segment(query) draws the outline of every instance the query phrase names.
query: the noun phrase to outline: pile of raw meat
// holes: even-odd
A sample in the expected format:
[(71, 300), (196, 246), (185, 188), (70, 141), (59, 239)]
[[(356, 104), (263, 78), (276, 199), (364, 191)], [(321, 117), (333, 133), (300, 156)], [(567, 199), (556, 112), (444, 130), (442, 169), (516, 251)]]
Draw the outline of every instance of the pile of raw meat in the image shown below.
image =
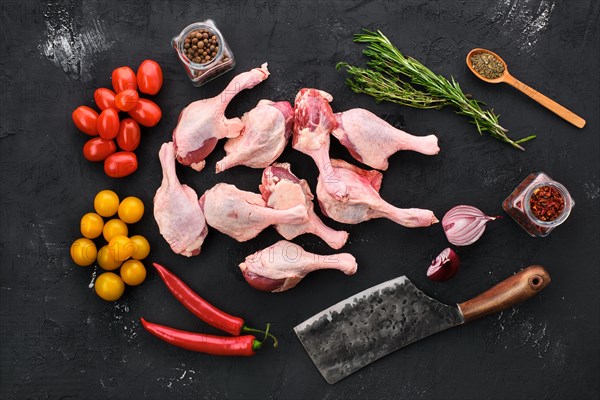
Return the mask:
[[(242, 90), (251, 88), (268, 78), (267, 63), (258, 68), (237, 75), (219, 96), (190, 103), (181, 113), (171, 141), (162, 145), (159, 156), (163, 171), (163, 181), (154, 198), (154, 215), (161, 233), (174, 252), (188, 257), (199, 254), (209, 226), (241, 242), (251, 239), (271, 225), (286, 239), (247, 257), (239, 266), (248, 283), (259, 290), (278, 292), (293, 288), (308, 272), (325, 268), (338, 269), (348, 275), (355, 274), (357, 267), (355, 258), (347, 253), (324, 256), (308, 253), (299, 246), (288, 241), (304, 233), (310, 233), (319, 237), (334, 249), (342, 249), (348, 238), (348, 232), (331, 229), (314, 213), (314, 196), (306, 180), (296, 177), (288, 163), (275, 163), (292, 136), (292, 147), (311, 157), (320, 171), (316, 191), (322, 213), (333, 220), (348, 224), (355, 224), (375, 218), (387, 218), (405, 227), (425, 227), (438, 222), (431, 210), (413, 208), (404, 209), (393, 206), (379, 196), (383, 173), (376, 170), (365, 170), (341, 160), (329, 158), (330, 135), (334, 135), (356, 160), (375, 169), (387, 170), (389, 156), (400, 150), (410, 150), (433, 156), (440, 151), (435, 136), (416, 137), (397, 129), (367, 110), (357, 108), (334, 114), (331, 107), (332, 96), (323, 91), (309, 88), (301, 89), (295, 98), (294, 107), (287, 101), (262, 100), (240, 118), (226, 119), (225, 109), (233, 97)], [(221, 182), (205, 192), (200, 198), (192, 188), (179, 182), (176, 174), (175, 160), (198, 171), (206, 167), (205, 160), (221, 138), (228, 138), (224, 148), (227, 155), (215, 165), (217, 173), (239, 165), (264, 169), (258, 193), (243, 191), (232, 185)]]

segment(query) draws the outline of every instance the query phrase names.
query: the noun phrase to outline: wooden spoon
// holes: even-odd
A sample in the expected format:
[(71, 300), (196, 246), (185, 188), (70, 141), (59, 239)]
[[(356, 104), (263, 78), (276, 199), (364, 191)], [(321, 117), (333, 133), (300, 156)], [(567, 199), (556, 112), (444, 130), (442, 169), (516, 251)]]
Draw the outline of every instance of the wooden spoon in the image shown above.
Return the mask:
[[(562, 118), (579, 128), (584, 128), (586, 121), (571, 111), (544, 95), (518, 80), (509, 74), (505, 61), (495, 53), (486, 49), (476, 48), (469, 52), (466, 58), (466, 62), (468, 67), (477, 77), (486, 82), (495, 84), (503, 82), (508, 83)], [(471, 58), (473, 55), (480, 53), (487, 53), (493, 56), (501, 62), (504, 66), (504, 72), (500, 77), (493, 79), (486, 78), (480, 74), (473, 68)]]

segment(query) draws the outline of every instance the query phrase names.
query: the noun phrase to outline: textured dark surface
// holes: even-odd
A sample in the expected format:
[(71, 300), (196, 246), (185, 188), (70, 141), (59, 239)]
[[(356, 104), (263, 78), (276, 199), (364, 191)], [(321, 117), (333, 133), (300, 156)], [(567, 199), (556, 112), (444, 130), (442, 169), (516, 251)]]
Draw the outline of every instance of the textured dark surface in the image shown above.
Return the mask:
[(426, 295), (404, 276), (386, 282), (364, 291), (329, 308), (305, 321), (294, 328), (297, 335), (325, 379), (332, 384), (386, 355), (418, 340), (458, 325), (464, 322), (462, 314), (456, 306), (445, 305)]
[[(3, 399), (44, 398), (208, 398), (284, 398), (337, 399), (360, 398), (457, 399), (596, 399), (599, 394), (599, 276), (597, 248), (600, 241), (599, 90), (599, 2), (554, 0), (322, 2), (85, 1), (64, 2), (0, 2), (0, 245), (1, 257), (0, 280), (0, 395)], [(440, 225), (425, 229), (407, 229), (382, 219), (347, 227), (351, 237), (344, 250), (354, 254), (360, 266), (356, 275), (348, 277), (336, 271), (314, 272), (288, 293), (259, 293), (246, 284), (236, 266), (244, 257), (279, 240), (273, 228), (242, 244), (211, 230), (200, 256), (189, 259), (172, 254), (159, 234), (151, 213), (152, 196), (160, 183), (159, 145), (169, 139), (181, 109), (192, 100), (217, 94), (234, 74), (257, 66), (268, 60), (272, 76), (253, 90), (242, 93), (227, 109), (228, 116), (239, 116), (263, 98), (292, 100), (298, 89), (309, 85), (332, 93), (334, 111), (363, 106), (415, 134), (437, 134), (442, 152), (435, 158), (408, 153), (391, 156), (389, 170), (384, 174), (382, 196), (394, 205), (430, 207), (440, 219), (453, 204), (473, 204), (489, 214), (506, 216), (490, 224), (479, 242), (458, 252), (464, 262), (458, 275), (446, 283), (429, 282), (424, 275), (431, 259), (448, 245)], [(534, 299), (514, 309), (425, 339), (378, 361), (331, 387), (323, 380), (291, 328), (326, 307), (374, 285), (403, 274), (427, 294), (449, 304), (470, 298), (525, 266), (535, 263), (548, 267), (553, 283)], [(171, 296), (153, 271), (142, 286), (131, 289), (116, 304), (101, 301), (89, 286), (96, 269), (73, 266), (68, 254), (69, 244), (79, 236), (78, 219), (92, 208), (94, 193), (108, 187), (122, 196), (141, 196), (149, 212), (130, 232), (147, 235), (153, 247), (149, 260), (161, 262), (216, 305), (261, 327), (269, 321), (281, 340), (279, 349), (265, 348), (256, 357), (240, 359), (199, 355), (166, 345), (140, 329), (139, 316), (182, 329), (216, 332), (197, 320)], [(479, 136), (468, 121), (448, 110), (427, 111), (376, 103), (370, 98), (353, 94), (344, 84), (344, 74), (333, 67), (340, 60), (362, 64), (361, 47), (350, 39), (362, 27), (381, 29), (401, 50), (423, 61), (436, 72), (457, 78), (464, 90), (494, 107), (513, 137), (538, 134), (523, 154), (493, 139)], [(132, 177), (113, 181), (80, 154), (86, 136), (74, 128), (69, 113), (80, 104), (93, 105), (93, 89), (108, 86), (111, 70), (122, 65), (137, 67), (144, 58), (157, 59), (166, 74), (164, 88), (154, 99), (163, 109), (163, 119), (155, 128), (145, 129), (138, 154), (140, 168)], [(577, 203), (568, 221), (545, 239), (531, 238), (501, 210), (501, 202), (529, 172), (544, 171), (567, 187)], [(201, 88), (192, 87), (168, 42), (189, 23), (211, 17), (218, 23), (237, 59), (237, 69)], [(588, 119), (586, 129), (578, 130), (507, 85), (487, 85), (470, 74), (463, 59), (473, 47), (487, 47), (504, 57), (513, 75)], [(218, 182), (230, 182), (243, 189), (257, 191), (261, 171), (238, 167), (215, 176), (210, 170), (224, 153), (220, 143), (202, 173), (178, 167), (180, 179), (201, 193)], [(280, 159), (291, 163), (295, 174), (316, 186), (316, 168), (309, 158), (288, 147)], [(326, 254), (331, 250), (314, 236), (295, 239), (309, 251)], [(332, 139), (332, 156), (352, 161), (346, 150)]]

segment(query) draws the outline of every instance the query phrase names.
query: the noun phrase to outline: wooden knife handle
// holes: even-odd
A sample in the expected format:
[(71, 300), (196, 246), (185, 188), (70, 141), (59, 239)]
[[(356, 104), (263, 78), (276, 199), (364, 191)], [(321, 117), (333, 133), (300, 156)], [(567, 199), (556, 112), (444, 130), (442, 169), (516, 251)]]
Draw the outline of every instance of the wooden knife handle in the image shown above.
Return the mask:
[(490, 314), (504, 310), (522, 302), (530, 298), (547, 286), (551, 280), (549, 274), (542, 266), (536, 265), (532, 265), (501, 282), (479, 295), (458, 305), (466, 323)]

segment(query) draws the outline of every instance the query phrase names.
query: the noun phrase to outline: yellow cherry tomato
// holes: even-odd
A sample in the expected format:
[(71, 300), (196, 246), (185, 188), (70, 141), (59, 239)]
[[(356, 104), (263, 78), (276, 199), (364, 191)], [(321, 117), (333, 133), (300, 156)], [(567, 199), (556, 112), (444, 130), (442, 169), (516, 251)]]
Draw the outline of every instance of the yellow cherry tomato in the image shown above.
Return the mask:
[(80, 222), (80, 228), (82, 235), (86, 238), (92, 239), (96, 238), (101, 235), (104, 227), (104, 222), (101, 216), (95, 213), (86, 213), (82, 218)]
[(124, 261), (131, 257), (134, 252), (136, 247), (134, 243), (127, 237), (122, 235), (117, 235), (112, 238), (109, 242), (108, 247), (110, 257), (117, 261)]
[(111, 272), (106, 272), (98, 276), (95, 282), (95, 290), (98, 296), (107, 301), (114, 301), (120, 298), (124, 292), (125, 288), (125, 285), (121, 277)]
[(135, 251), (130, 257), (137, 260), (142, 260), (146, 258), (149, 254), (150, 250), (150, 245), (146, 238), (140, 235), (133, 235), (130, 239), (135, 245)]
[(118, 209), (118, 215), (121, 220), (129, 224), (137, 223), (142, 217), (144, 213), (144, 204), (139, 198), (135, 197), (127, 197), (119, 204)]
[(103, 236), (108, 243), (113, 237), (121, 235), (126, 237), (128, 234), (128, 227), (124, 222), (119, 219), (115, 218), (110, 220), (105, 223), (103, 230)]
[(89, 239), (85, 238), (81, 238), (74, 241), (70, 249), (70, 253), (71, 257), (75, 263), (80, 266), (88, 266), (96, 261), (97, 254), (97, 250), (95, 244)]
[(110, 217), (116, 214), (118, 209), (119, 203), (119, 199), (118, 195), (114, 192), (110, 190), (101, 190), (96, 196), (94, 200), (94, 207), (96, 211), (100, 216), (105, 217)]
[(124, 262), (120, 270), (121, 277), (126, 284), (131, 286), (135, 286), (141, 284), (145, 280), (146, 276), (146, 270), (144, 266), (141, 261), (135, 259)]
[(108, 245), (105, 245), (98, 250), (97, 258), (97, 262), (100, 267), (105, 270), (110, 271), (114, 270), (120, 267), (123, 261), (119, 261), (114, 258), (114, 254), (109, 251)]

